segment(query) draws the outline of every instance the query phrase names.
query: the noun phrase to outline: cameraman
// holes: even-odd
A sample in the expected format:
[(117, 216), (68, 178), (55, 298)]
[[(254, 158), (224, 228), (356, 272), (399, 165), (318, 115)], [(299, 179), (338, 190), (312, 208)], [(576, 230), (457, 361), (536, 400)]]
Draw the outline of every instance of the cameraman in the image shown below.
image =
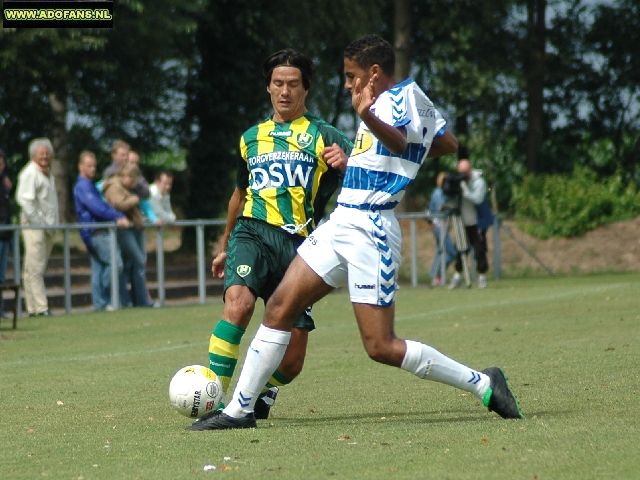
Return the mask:
[[(465, 177), (466, 181), (460, 182), (462, 197), (460, 207), (462, 220), (464, 224), (469, 245), (473, 247), (478, 275), (478, 288), (487, 288), (486, 273), (488, 269), (487, 254), (486, 232), (492, 221), (487, 215), (491, 217), (490, 210), (486, 208), (478, 208), (481, 206), (486, 207), (487, 185), (480, 170), (472, 169), (471, 162), (467, 159), (460, 159), (456, 170)], [(449, 286), (450, 289), (460, 287), (462, 283), (460, 272), (462, 272), (462, 260), (460, 251), (457, 255), (455, 267), (456, 271)], [(479, 215), (480, 210), (484, 215)]]

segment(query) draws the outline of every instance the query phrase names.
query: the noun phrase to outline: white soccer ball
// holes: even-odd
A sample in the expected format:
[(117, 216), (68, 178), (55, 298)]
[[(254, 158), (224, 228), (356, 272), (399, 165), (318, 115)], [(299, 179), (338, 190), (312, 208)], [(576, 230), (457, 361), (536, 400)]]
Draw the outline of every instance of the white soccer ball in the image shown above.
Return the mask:
[(169, 399), (174, 408), (181, 414), (188, 417), (199, 418), (211, 411), (216, 409), (222, 400), (223, 395), (222, 384), (220, 379), (213, 371), (206, 367), (199, 365), (191, 365), (182, 368), (175, 374), (170, 383), (169, 388)]

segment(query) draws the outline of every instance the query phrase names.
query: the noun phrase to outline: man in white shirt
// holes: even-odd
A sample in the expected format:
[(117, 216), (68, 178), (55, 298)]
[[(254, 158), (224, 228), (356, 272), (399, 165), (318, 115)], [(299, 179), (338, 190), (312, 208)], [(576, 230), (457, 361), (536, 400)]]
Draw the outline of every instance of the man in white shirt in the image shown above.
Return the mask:
[(176, 221), (176, 216), (172, 209), (170, 199), (170, 193), (173, 183), (173, 173), (164, 170), (157, 173), (154, 182), (149, 188), (150, 195), (149, 200), (152, 208), (156, 216), (164, 223), (172, 223)]
[[(39, 138), (32, 141), (29, 146), (30, 161), (19, 173), (17, 185), (16, 200), (21, 207), (21, 225), (55, 225), (59, 223), (58, 203), (54, 178), (49, 169), (49, 165), (54, 152), (50, 140), (46, 138)], [(50, 316), (44, 281), (44, 274), (53, 245), (54, 230), (33, 229), (35, 230), (22, 230), (25, 251), (23, 271), (23, 282), (26, 306), (29, 316)]]

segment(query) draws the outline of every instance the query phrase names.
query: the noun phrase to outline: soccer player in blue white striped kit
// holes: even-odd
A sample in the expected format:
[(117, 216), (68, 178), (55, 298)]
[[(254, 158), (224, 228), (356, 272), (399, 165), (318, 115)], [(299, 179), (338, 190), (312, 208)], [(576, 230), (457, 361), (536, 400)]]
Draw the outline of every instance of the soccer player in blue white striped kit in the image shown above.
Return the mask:
[(347, 286), (365, 349), (372, 360), (403, 369), (421, 378), (444, 383), (476, 395), (484, 405), (504, 418), (522, 418), (522, 413), (501, 369), (492, 367), (479, 371), (454, 361), (428, 345), (416, 341), (399, 339), (394, 334), (394, 300), (397, 287), (396, 278), (400, 263), (401, 231), (393, 209), (400, 201), (408, 184), (414, 179), (421, 164), (427, 156), (438, 156), (457, 151), (457, 140), (446, 128), (446, 123), (431, 101), (411, 78), (398, 83), (393, 78), (395, 58), (392, 45), (375, 35), (368, 35), (353, 42), (346, 48), (344, 58), (345, 86), (352, 94), (352, 106), (362, 120), (348, 161), (342, 188), (337, 200), (338, 205), (328, 221), (305, 240), (279, 286), (267, 303), (263, 321), (250, 346), (244, 366), (231, 401), (221, 414), (188, 428), (192, 430), (213, 430), (257, 427), (252, 408), (263, 386), (279, 364), (290, 341), (292, 321), (308, 306), (316, 302), (338, 287)]

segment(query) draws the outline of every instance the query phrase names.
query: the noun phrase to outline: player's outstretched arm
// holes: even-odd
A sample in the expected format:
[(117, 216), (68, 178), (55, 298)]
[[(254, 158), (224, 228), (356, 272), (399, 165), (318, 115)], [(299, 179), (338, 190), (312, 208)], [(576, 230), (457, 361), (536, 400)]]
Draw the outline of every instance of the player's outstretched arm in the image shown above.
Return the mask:
[(433, 158), (457, 152), (458, 148), (458, 143), (457, 139), (451, 132), (447, 130), (442, 136), (435, 138), (432, 143), (429, 151), (427, 155), (429, 158)]

